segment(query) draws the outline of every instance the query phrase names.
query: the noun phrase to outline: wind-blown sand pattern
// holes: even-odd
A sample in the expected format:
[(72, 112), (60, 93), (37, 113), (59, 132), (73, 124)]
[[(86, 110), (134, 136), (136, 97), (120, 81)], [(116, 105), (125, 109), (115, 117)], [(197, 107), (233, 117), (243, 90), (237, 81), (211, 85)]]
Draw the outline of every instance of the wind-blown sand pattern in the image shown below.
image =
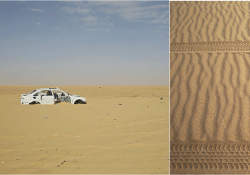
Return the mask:
[(250, 173), (250, 92), (250, 22), (250, 2), (216, 2), (170, 2), (170, 38), (170, 104), (170, 133), (171, 149), (170, 153), (171, 157), (170, 163), (171, 173)]
[(170, 109), (172, 130), (171, 135), (171, 140), (187, 141), (190, 140), (215, 141), (249, 141), (250, 137), (249, 119), (250, 91), (250, 53), (245, 54), (235, 53), (191, 53), (189, 54), (171, 54), (171, 105)]
[(121, 86), (117, 87), (109, 86), (67, 86), (59, 88), (67, 92), (80, 95), (86, 97), (87, 103), (86, 105), (79, 104), (75, 105), (68, 103), (60, 103), (57, 105), (21, 105), (19, 101), (21, 97), (21, 94), (30, 92), (35, 89), (43, 87), (39, 86), (0, 86), (0, 174), (113, 174), (169, 174), (169, 121), (168, 117), (169, 101), (169, 92), (167, 86), (157, 86), (145, 87)]
[(199, 1), (194, 2), (190, 1), (176, 2), (172, 1), (174, 2), (170, 2), (170, 43), (192, 42), (213, 41), (250, 41), (250, 33), (249, 29), (250, 25), (250, 20), (249, 16), (250, 12), (250, 5), (248, 1), (243, 2), (231, 1), (226, 2), (206, 1), (207, 2)]

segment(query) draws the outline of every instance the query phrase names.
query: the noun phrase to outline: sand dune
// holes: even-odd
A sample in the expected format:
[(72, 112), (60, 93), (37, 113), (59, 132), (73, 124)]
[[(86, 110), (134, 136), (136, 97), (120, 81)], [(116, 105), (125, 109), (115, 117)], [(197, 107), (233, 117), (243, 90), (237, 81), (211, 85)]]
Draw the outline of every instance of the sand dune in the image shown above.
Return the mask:
[(170, 45), (170, 123), (171, 159), (171, 173), (203, 173), (207, 174), (216, 173), (250, 173), (250, 121), (249, 117), (250, 113), (250, 47), (249, 28), (250, 2), (194, 2), (170, 2), (170, 9), (171, 13), (170, 20)]
[(169, 173), (168, 164), (169, 160), (168, 119), (168, 108), (169, 102), (168, 93), (168, 87), (110, 87), (104, 86), (100, 87), (92, 86), (75, 87), (71, 86), (59, 87), (61, 90), (86, 97), (87, 101), (86, 105), (74, 105), (67, 103), (61, 103), (58, 105), (21, 105), (19, 102), (21, 94), (30, 92), (35, 89), (42, 87), (24, 86), (0, 86), (0, 164), (0, 173), (17, 174), (84, 174), (93, 173), (98, 174), (102, 173), (107, 174), (133, 174), (131, 173), (151, 174), (156, 173), (165, 174)]

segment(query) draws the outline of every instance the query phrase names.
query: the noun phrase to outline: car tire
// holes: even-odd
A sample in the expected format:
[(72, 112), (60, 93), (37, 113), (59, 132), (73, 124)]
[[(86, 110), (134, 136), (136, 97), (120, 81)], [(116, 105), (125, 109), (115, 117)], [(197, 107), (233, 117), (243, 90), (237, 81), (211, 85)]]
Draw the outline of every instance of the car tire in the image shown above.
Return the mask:
[(78, 100), (77, 100), (73, 103), (76, 104), (87, 104), (86, 101)]
[(40, 103), (36, 101), (32, 101), (34, 102), (29, 103), (29, 105), (39, 104)]

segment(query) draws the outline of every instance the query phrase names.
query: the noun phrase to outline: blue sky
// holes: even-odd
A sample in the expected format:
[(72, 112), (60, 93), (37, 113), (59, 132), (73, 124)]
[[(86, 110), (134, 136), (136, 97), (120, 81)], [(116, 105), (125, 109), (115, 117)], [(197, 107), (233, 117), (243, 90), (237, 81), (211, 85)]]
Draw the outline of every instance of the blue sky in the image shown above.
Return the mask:
[(45, 1), (38, 2), (34, 1), (13, 1), (8, 2), (0, 0), (0, 85), (51, 85), (55, 86), (66, 85), (98, 85), (121, 85), (154, 86), (169, 85), (169, 2), (159, 1), (122, 1), (118, 2), (110, 1), (77, 1), (73, 2)]

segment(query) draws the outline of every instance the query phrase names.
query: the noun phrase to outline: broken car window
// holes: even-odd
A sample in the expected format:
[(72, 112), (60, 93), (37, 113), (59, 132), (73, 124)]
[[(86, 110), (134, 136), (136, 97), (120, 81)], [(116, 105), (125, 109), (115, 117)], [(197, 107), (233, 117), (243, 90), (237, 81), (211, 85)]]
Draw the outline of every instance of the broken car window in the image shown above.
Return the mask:
[(49, 90), (43, 90), (42, 92), (41, 90), (41, 95), (46, 96), (52, 96), (52, 92)]
[(46, 96), (52, 96), (52, 92), (50, 90), (48, 91), (47, 92)]

